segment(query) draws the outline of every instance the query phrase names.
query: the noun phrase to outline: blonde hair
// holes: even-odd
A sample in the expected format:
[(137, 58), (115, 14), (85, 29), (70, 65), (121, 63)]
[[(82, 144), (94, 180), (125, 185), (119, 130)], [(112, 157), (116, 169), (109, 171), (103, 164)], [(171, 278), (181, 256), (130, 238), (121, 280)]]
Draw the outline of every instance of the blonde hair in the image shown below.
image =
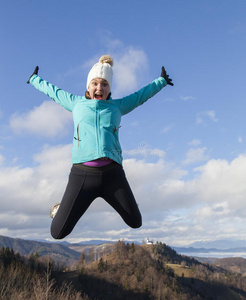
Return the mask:
[(85, 93), (85, 97), (88, 99), (91, 99), (89, 92), (90, 91), (86, 91)]

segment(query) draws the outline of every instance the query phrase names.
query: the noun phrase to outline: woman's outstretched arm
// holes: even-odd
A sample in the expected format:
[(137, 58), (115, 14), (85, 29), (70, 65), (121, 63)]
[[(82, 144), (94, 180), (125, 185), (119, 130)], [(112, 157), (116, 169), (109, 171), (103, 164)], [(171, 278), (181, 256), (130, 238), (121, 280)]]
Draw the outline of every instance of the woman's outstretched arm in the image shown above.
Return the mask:
[(34, 71), (32, 75), (30, 77), (27, 82), (29, 85), (29, 83), (37, 89), (45, 94), (53, 100), (58, 103), (66, 109), (70, 111), (72, 111), (74, 106), (77, 102), (80, 97), (67, 92), (52, 84), (42, 79), (38, 74), (39, 67), (37, 66)]

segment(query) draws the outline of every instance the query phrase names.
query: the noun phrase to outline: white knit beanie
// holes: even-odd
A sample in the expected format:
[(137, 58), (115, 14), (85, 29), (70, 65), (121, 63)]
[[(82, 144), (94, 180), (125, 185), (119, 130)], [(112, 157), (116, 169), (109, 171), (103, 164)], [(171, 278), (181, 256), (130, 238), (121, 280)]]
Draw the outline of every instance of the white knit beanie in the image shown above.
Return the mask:
[(109, 55), (104, 55), (100, 57), (99, 62), (94, 65), (91, 69), (88, 75), (87, 80), (87, 90), (92, 79), (99, 78), (105, 79), (108, 83), (111, 91), (111, 88), (113, 72), (112, 65), (113, 67), (113, 60), (111, 56)]

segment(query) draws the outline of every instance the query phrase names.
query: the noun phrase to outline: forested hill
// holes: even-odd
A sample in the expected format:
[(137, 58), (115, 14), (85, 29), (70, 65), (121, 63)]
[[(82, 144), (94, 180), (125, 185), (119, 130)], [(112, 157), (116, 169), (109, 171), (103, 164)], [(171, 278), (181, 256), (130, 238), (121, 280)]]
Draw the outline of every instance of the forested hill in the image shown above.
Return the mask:
[[(157, 243), (153, 245), (140, 245), (129, 244), (119, 241), (115, 246), (115, 250), (92, 263), (86, 264), (84, 255), (81, 256), (79, 263), (77, 267), (78, 271), (72, 275), (79, 287), (85, 291), (87, 295), (96, 299), (129, 299), (140, 300), (149, 299), (192, 300), (200, 300), (205, 299), (216, 300), (220, 299), (227, 300), (239, 300), (246, 299), (246, 278), (240, 275), (229, 272), (220, 267), (213, 266), (208, 264), (203, 264), (194, 259), (177, 254), (174, 250), (165, 244), (161, 243)], [(64, 279), (69, 277), (69, 272), (62, 275)]]
[[(64, 269), (58, 264), (53, 264), (49, 257), (40, 257), (38, 253), (29, 255), (29, 257), (22, 258), (19, 253), (14, 253), (10, 245), (5, 247), (0, 247), (0, 299), (14, 299), (18, 300), (29, 299), (45, 299), (48, 294), (53, 296), (48, 299), (91, 300), (110, 300), (114, 299), (121, 300), (153, 300), (158, 299), (181, 300), (200, 300), (204, 299), (215, 300), (221, 299), (226, 300), (239, 300), (246, 299), (246, 279), (243, 275), (226, 270), (221, 266), (201, 263), (193, 258), (181, 255), (164, 243), (157, 243), (153, 245), (141, 245), (131, 244), (120, 241), (111, 245), (109, 250), (105, 245), (101, 249), (100, 256), (95, 256), (95, 251), (83, 251), (72, 269)], [(38, 248), (32, 248), (32, 253), (38, 252)], [(46, 278), (42, 276), (47, 268)], [(32, 298), (26, 295), (32, 294)]]
[(27, 256), (33, 253), (39, 252), (39, 256), (50, 256), (53, 260), (58, 261), (65, 261), (68, 265), (71, 264), (78, 259), (81, 253), (73, 250), (63, 244), (51, 243), (40, 242), (15, 238), (6, 237), (4, 236), (0, 236), (0, 248), (2, 247), (12, 249), (16, 252), (23, 256)]
[(241, 257), (226, 257), (228, 258), (216, 259), (213, 262), (214, 265), (222, 267), (222, 268), (230, 271), (235, 273), (242, 274), (244, 277), (246, 274), (246, 259), (245, 259)]

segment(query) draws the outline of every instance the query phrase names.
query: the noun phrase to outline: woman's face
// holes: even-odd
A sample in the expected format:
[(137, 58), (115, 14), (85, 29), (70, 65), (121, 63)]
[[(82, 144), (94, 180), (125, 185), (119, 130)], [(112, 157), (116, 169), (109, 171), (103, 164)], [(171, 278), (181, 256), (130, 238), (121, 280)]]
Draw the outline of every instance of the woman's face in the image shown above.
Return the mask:
[(104, 79), (98, 78), (94, 78), (96, 79), (91, 80), (90, 85), (89, 83), (88, 91), (90, 95), (91, 99), (102, 100), (106, 100), (110, 92), (110, 88), (108, 82)]

